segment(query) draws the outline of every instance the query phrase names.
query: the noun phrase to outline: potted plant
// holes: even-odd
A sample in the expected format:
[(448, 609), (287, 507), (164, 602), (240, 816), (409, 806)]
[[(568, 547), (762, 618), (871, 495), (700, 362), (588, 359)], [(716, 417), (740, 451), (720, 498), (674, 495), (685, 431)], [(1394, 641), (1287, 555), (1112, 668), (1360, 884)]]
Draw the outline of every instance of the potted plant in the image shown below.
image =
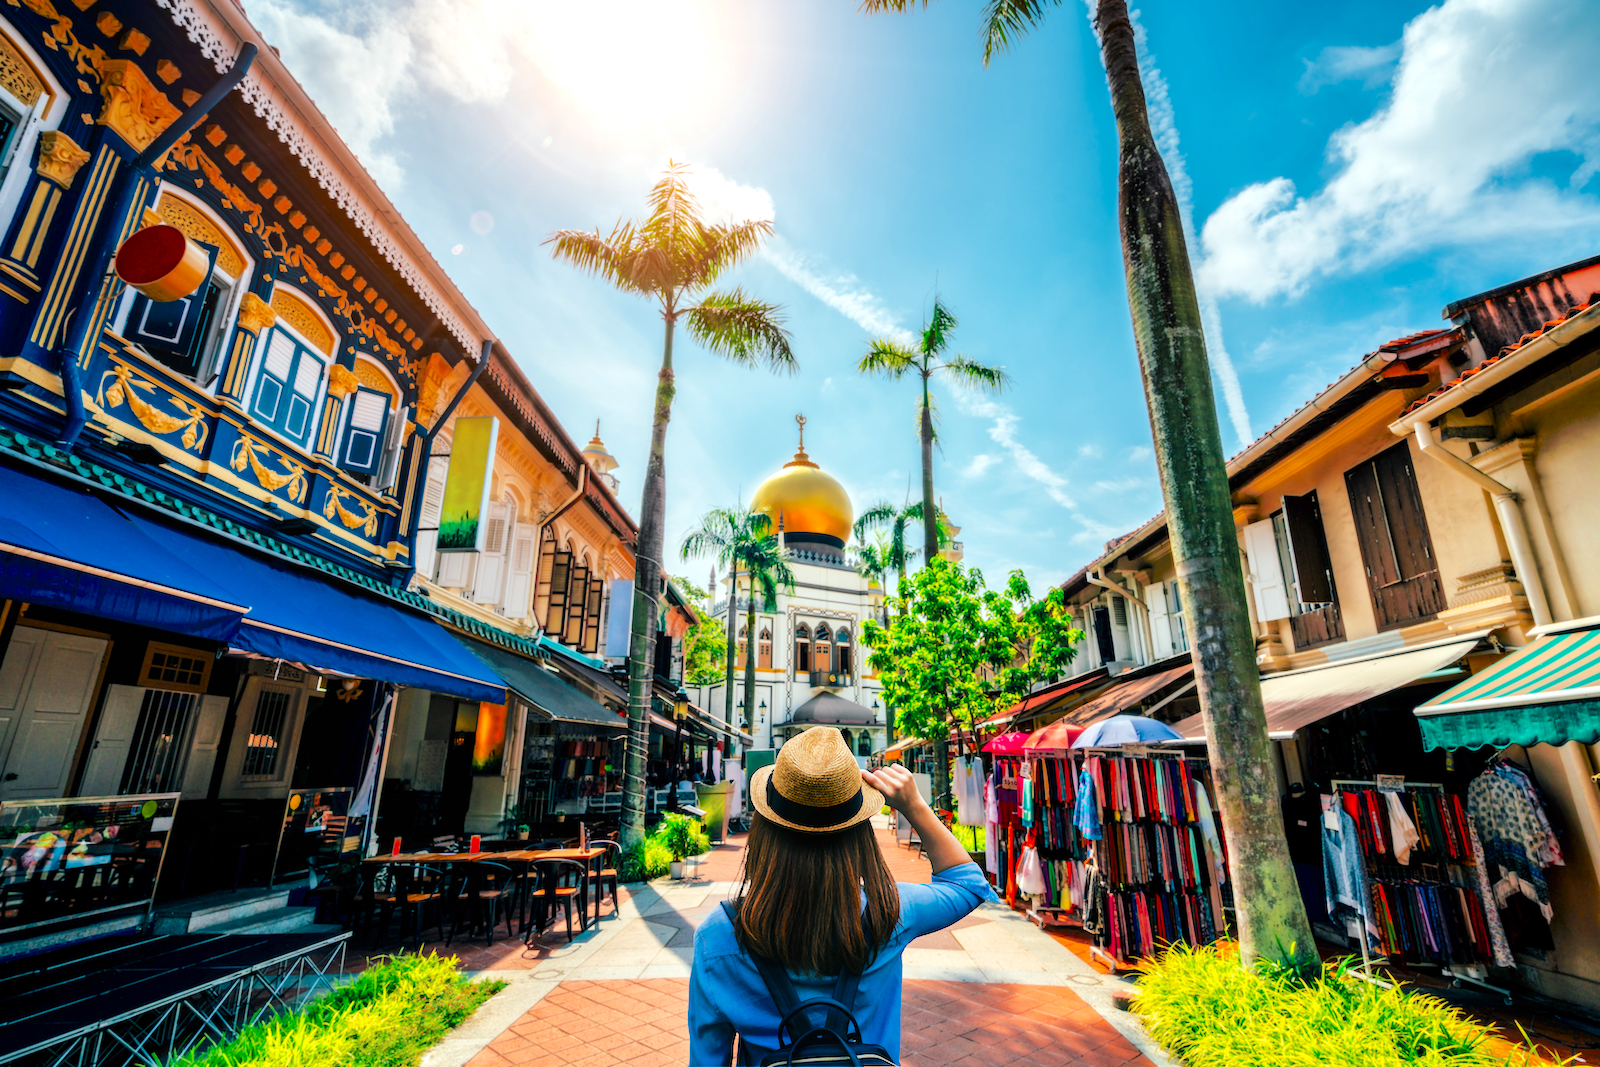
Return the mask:
[(661, 844), (668, 849), (672, 857), (670, 872), (672, 879), (682, 879), (684, 871), (684, 859), (695, 850), (698, 823), (682, 814), (666, 814), (658, 836)]
[(519, 840), (525, 841), (529, 839), (531, 831), (531, 825), (524, 823), (517, 825), (517, 835)]

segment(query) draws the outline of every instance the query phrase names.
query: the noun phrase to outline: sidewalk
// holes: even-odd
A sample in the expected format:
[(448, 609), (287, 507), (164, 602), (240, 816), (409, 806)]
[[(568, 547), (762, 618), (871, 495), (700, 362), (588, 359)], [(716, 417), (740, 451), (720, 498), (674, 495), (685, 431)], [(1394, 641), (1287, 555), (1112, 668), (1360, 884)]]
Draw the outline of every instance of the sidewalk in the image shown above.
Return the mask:
[[(564, 932), (551, 932), (532, 951), (515, 942), (456, 951), (466, 967), (511, 983), (423, 1060), (424, 1067), (499, 1067), (503, 1065), (677, 1067), (687, 1064), (686, 1006), (694, 927), (736, 889), (743, 841), (737, 838), (705, 857), (693, 879), (678, 884), (663, 880), (626, 892), (617, 913), (567, 945)], [(1147, 1038), (1132, 1017), (1112, 1007), (1112, 993), (1125, 983), (1098, 972), (1010, 909), (991, 903), (949, 929), (914, 941), (904, 954), (903, 1061), (916, 1067), (1029, 1065), (1107, 1067), (1172, 1063)], [(928, 882), (931, 868), (920, 856), (896, 844), (892, 834), (880, 826), (879, 841), (897, 880)]]

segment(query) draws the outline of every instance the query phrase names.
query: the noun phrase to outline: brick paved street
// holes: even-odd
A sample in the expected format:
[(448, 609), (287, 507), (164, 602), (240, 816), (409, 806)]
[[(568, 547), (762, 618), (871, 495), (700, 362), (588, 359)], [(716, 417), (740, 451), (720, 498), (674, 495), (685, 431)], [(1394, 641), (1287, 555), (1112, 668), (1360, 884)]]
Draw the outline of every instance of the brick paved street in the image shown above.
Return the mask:
[[(510, 980), (510, 985), (424, 1059), (424, 1067), (499, 1067), (503, 1065), (679, 1067), (687, 1062), (686, 1004), (694, 927), (737, 887), (742, 842), (737, 838), (704, 857), (693, 877), (681, 883), (659, 882), (625, 891), (617, 918), (607, 909), (600, 926), (568, 943), (559, 927), (528, 950), (518, 942), (452, 947), (466, 968)], [(1034, 1065), (1104, 1067), (1171, 1062), (1154, 1049), (1130, 1017), (1111, 1007), (1111, 993), (1123, 983), (1090, 967), (1062, 945), (1004, 907), (988, 904), (950, 929), (917, 940), (904, 953), (903, 1062), (911, 1067)], [(897, 880), (926, 882), (931, 875), (927, 862), (880, 829), (884, 853)]]

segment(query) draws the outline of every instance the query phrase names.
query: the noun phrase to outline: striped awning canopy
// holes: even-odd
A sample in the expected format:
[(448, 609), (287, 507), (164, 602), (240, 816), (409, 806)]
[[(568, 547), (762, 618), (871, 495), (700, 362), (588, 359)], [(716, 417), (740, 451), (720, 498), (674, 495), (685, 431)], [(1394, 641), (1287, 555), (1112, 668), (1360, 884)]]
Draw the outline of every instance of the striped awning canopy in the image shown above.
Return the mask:
[(1578, 741), (1587, 745), (1600, 741), (1600, 628), (1591, 620), (1587, 629), (1547, 634), (1415, 709), (1426, 748), (1470, 748)]

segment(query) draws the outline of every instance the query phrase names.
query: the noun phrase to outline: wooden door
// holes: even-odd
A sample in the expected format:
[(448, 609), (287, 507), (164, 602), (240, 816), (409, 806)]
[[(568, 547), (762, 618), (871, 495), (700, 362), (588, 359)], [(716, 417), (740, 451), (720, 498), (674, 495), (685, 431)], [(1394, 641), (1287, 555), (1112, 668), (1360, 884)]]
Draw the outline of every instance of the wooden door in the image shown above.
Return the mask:
[(101, 638), (18, 625), (0, 668), (0, 800), (56, 798), (67, 794), (86, 719), (93, 702), (109, 642)]

